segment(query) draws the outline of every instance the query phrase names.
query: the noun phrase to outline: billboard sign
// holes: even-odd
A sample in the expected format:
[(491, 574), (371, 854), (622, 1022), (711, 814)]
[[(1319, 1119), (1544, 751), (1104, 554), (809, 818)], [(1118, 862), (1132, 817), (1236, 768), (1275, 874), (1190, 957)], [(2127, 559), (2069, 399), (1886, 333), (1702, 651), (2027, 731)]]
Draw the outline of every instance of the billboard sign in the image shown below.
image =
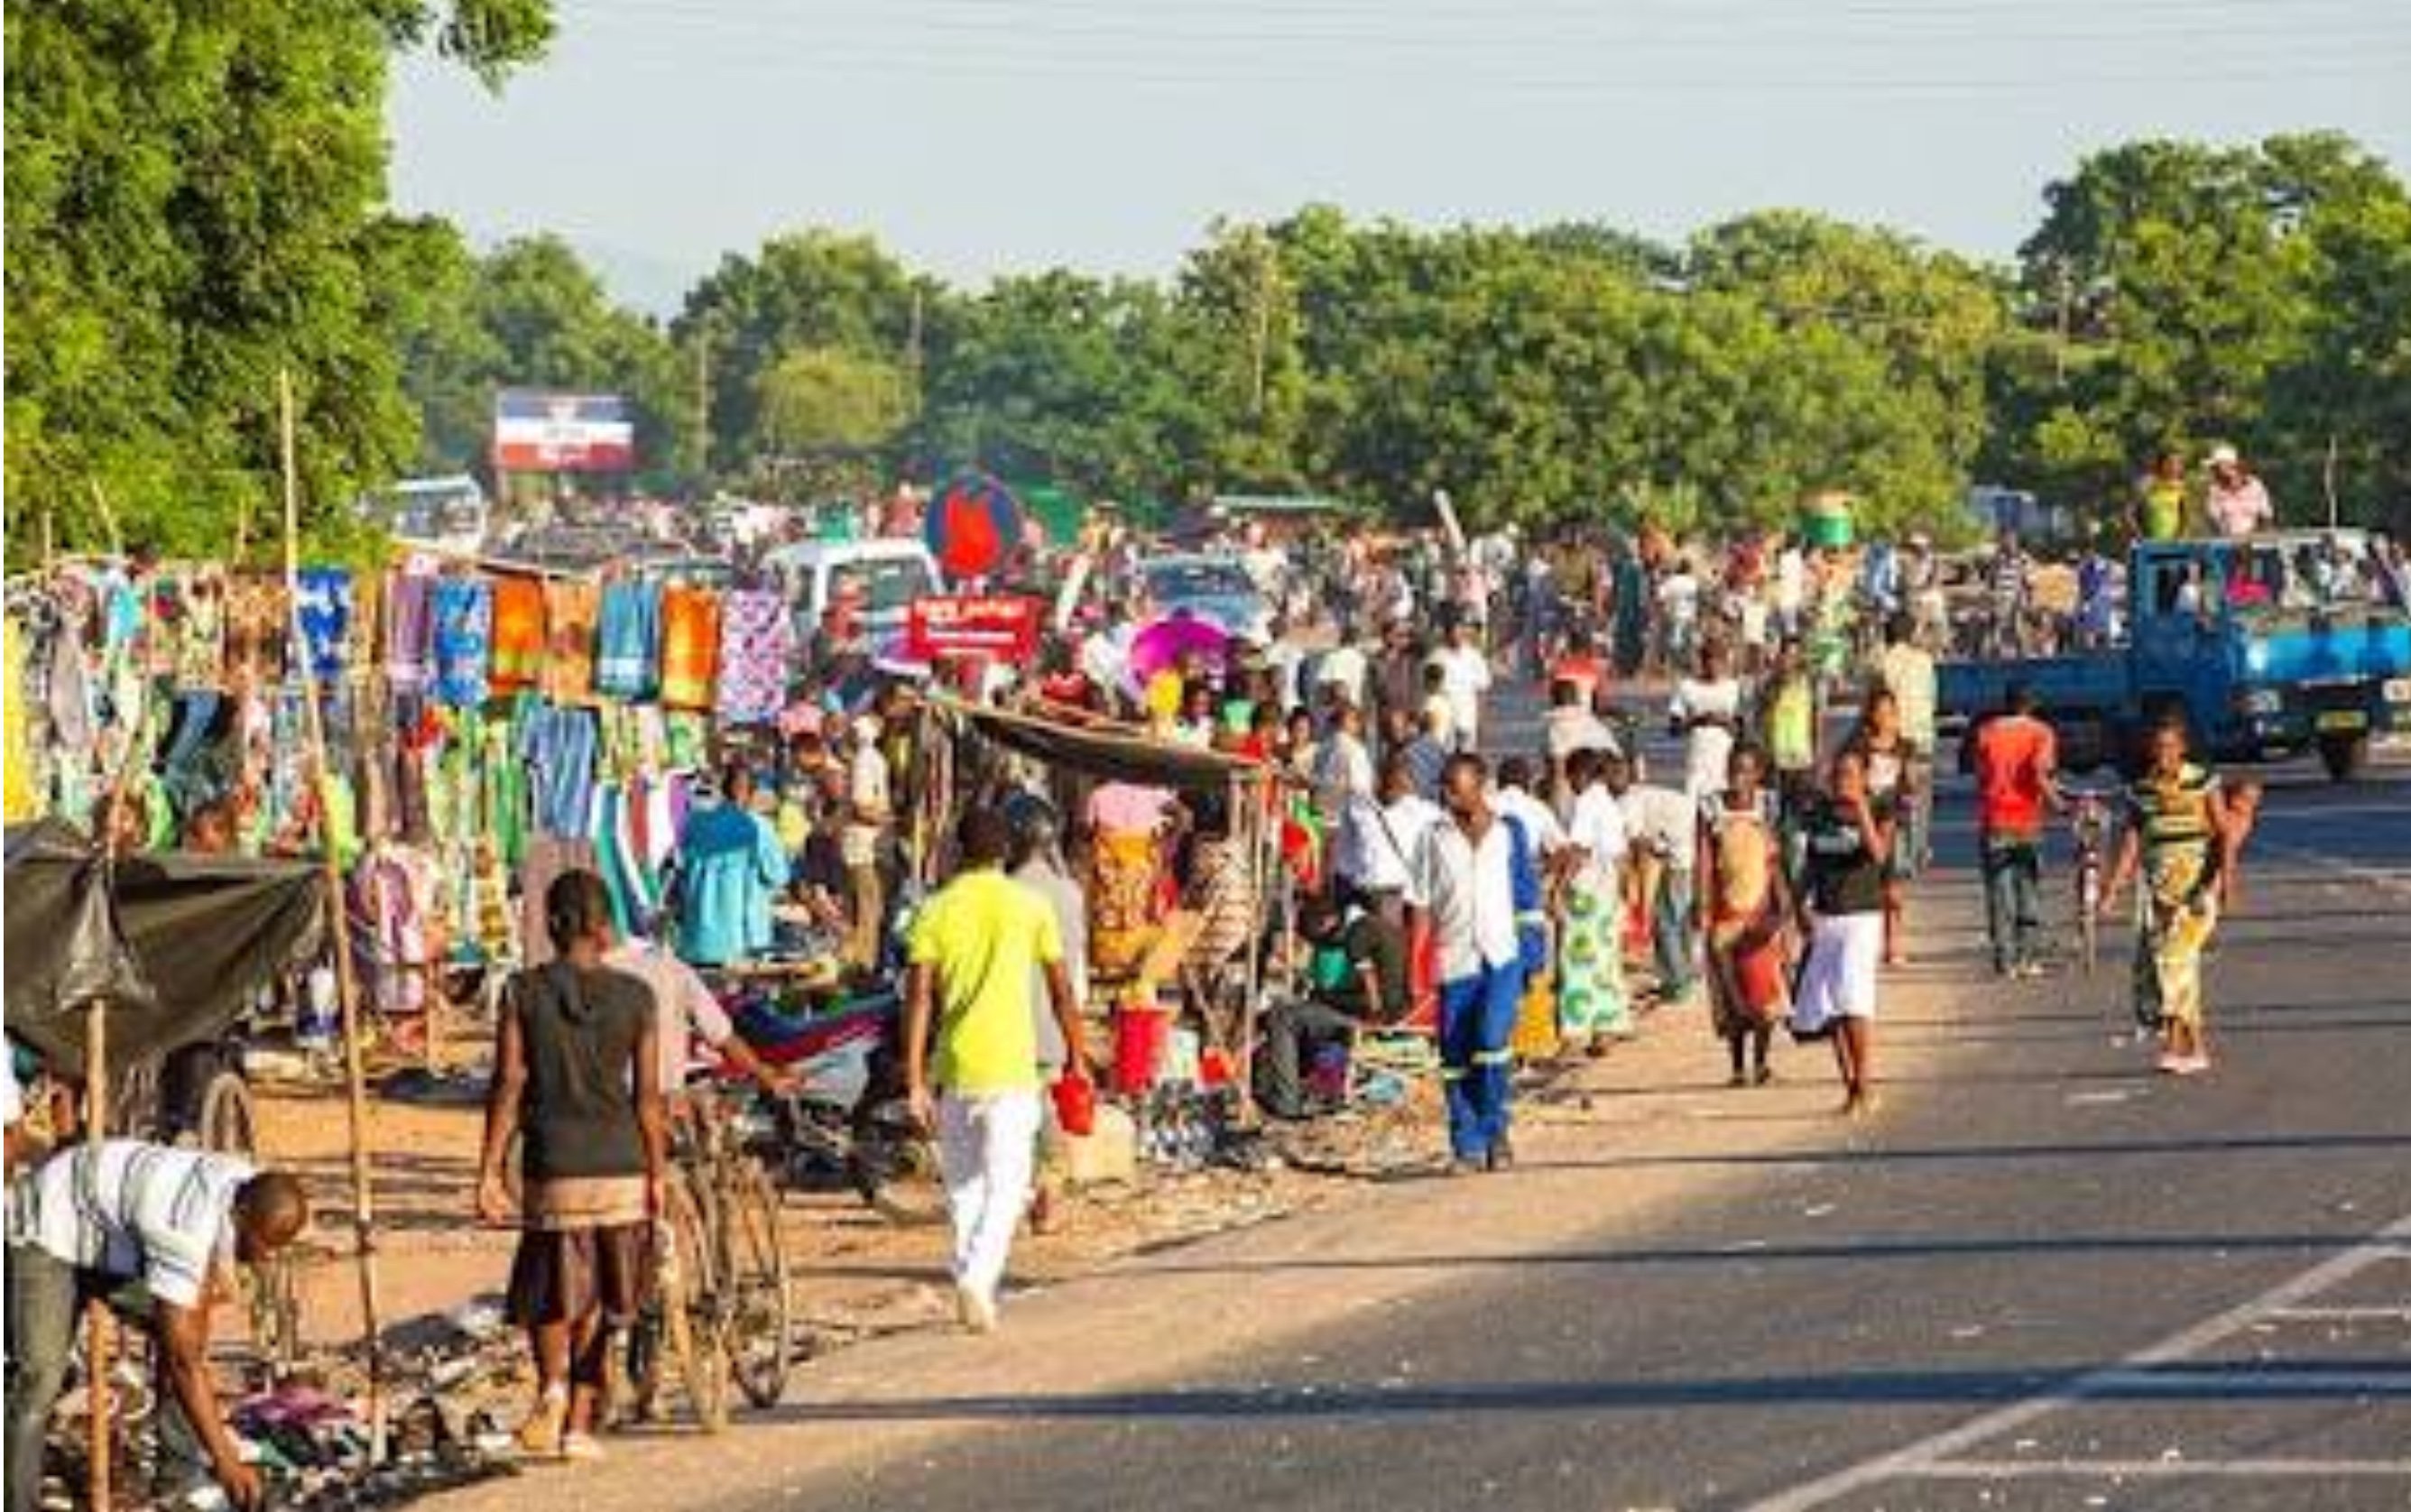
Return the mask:
[(496, 398), (492, 459), (497, 472), (614, 472), (631, 471), (636, 463), (633, 416), (624, 397), (612, 394), (586, 394), (537, 389), (503, 389)]

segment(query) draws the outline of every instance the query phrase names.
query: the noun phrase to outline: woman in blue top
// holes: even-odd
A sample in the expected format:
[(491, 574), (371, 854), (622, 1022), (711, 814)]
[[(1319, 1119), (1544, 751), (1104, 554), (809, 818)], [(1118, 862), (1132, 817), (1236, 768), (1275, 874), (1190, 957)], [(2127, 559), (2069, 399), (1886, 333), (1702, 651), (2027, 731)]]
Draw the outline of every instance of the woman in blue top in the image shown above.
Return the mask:
[(751, 810), (753, 785), (751, 773), (734, 764), (724, 774), (717, 798), (700, 793), (679, 845), (678, 954), (692, 965), (719, 966), (748, 958), (767, 950), (772, 938), (770, 905), (773, 895), (790, 880), (791, 865), (771, 823)]

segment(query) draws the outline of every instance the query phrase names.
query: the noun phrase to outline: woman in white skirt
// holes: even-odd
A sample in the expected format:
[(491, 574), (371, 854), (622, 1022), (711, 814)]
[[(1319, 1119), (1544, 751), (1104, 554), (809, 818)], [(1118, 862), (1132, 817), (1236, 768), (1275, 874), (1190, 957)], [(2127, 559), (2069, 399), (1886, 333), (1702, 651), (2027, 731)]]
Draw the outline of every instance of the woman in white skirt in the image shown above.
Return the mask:
[(1864, 1117), (1875, 1112), (1873, 1025), (1884, 932), (1884, 901), (1887, 869), (1896, 834), (1894, 817), (1869, 792), (1864, 756), (1847, 748), (1832, 763), (1825, 790), (1807, 807), (1804, 821), (1805, 871), (1803, 931), (1811, 941), (1792, 1010), (1791, 1030), (1801, 1039), (1831, 1037), (1846, 1091), (1843, 1114)]

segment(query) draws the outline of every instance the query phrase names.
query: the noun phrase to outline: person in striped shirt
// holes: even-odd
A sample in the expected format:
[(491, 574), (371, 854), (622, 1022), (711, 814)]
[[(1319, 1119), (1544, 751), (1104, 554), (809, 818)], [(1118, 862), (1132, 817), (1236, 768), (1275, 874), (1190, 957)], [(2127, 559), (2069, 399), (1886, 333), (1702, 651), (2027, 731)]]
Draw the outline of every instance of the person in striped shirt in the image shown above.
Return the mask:
[[(157, 1345), (162, 1394), (172, 1405), (162, 1417), (162, 1476), (191, 1476), (203, 1459), (234, 1506), (248, 1509), (262, 1503), (260, 1475), (243, 1461), (221, 1414), (207, 1363), (212, 1306), (231, 1294), (234, 1264), (256, 1264), (294, 1242), (308, 1221), (308, 1206), (299, 1180), (287, 1173), (257, 1170), (239, 1158), (128, 1140), (109, 1140), (67, 1147), (25, 1179), (12, 1193), (7, 1246), (7, 1512), (32, 1512), (40, 1505), (40, 1466), (50, 1414), (63, 1389), (77, 1320), (84, 1301), (97, 1297), (151, 1329)], [(184, 1489), (170, 1480), (161, 1500)]]

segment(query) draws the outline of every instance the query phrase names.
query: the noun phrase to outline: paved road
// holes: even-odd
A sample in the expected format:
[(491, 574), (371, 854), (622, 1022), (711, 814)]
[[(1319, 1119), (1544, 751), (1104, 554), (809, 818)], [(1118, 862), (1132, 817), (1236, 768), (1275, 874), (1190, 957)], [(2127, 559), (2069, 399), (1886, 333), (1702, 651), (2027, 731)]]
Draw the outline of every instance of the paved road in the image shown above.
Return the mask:
[[(2338, 789), (2290, 773), (2273, 782), (2243, 914), (2227, 929), (2213, 984), (2219, 1071), (2182, 1084), (2154, 1078), (2122, 1031), (2124, 942), (2100, 973), (2003, 989), (1980, 979), (1964, 866), (1969, 837), (1963, 794), (1947, 798), (1939, 839), (1951, 872), (1920, 887), (1921, 960), (1881, 1033), (1915, 1069), (1875, 1130), (1785, 1153), (1668, 1155), (1610, 1141), (1556, 1159), (1592, 1170), (1601, 1188), (1679, 1163), (1729, 1178), (1651, 1228), (1465, 1258), (1462, 1274), (1409, 1308), (1382, 1309), (1139, 1388), (923, 1404), (928, 1418), (982, 1426), (862, 1475), (812, 1476), (737, 1505), (891, 1508), (2411, 1508), (2411, 772)], [(1335, 1290), (1384, 1262), (1356, 1258), (1285, 1260), (1282, 1269), (1326, 1267)], [(1813, 1055), (1793, 1052), (1787, 1075), (1824, 1075)], [(1212, 1317), (1163, 1317), (1166, 1331), (1214, 1327)]]

